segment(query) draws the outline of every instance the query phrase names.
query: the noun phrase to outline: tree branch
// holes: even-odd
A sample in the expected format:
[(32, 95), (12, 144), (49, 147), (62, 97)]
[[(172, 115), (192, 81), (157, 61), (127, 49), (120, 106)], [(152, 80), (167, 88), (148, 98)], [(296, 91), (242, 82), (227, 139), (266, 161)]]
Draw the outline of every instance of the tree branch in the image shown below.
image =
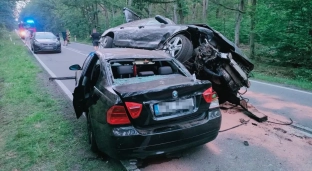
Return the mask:
[(241, 11), (241, 10), (228, 7), (220, 3), (215, 1), (216, 0), (211, 0), (211, 2), (217, 5), (221, 6), (226, 9), (240, 12), (241, 13), (245, 13), (245, 11)]

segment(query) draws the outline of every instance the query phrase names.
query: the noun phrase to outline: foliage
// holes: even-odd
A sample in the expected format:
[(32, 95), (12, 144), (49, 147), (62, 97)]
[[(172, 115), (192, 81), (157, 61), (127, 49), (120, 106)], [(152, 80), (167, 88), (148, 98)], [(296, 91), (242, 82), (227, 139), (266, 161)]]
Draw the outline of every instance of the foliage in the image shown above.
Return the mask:
[[(206, 23), (223, 34), (230, 39), (234, 41), (234, 33), (238, 12), (238, 6), (241, 0), (137, 0), (48, 0), (44, 1), (38, 0), (32, 0), (23, 10), (20, 17), (33, 16), (37, 21), (39, 30), (44, 30), (56, 32), (60, 32), (67, 28), (71, 31), (72, 35), (76, 35), (80, 39), (85, 39), (89, 37), (92, 28), (96, 27), (100, 33), (111, 27), (117, 26), (125, 21), (122, 11), (122, 7), (128, 7), (143, 17), (152, 17), (159, 13), (179, 23)], [(255, 32), (256, 50), (257, 59), (261, 60), (264, 57), (269, 57), (280, 61), (279, 65), (302, 67), (310, 67), (312, 62), (312, 15), (312, 1), (294, 0), (258, 0), (256, 8), (256, 28)], [(245, 8), (242, 12), (243, 16), (241, 23), (239, 41), (242, 45), (249, 44), (250, 37), (251, 13), (251, 5), (249, 0), (245, 0)], [(208, 2), (208, 7), (204, 10), (203, 5), (205, 1)]]
[(16, 25), (14, 17), (14, 12), (15, 2), (17, 1), (13, 0), (1, 0), (0, 3), (0, 27), (4, 27), (10, 30), (13, 30), (14, 26)]

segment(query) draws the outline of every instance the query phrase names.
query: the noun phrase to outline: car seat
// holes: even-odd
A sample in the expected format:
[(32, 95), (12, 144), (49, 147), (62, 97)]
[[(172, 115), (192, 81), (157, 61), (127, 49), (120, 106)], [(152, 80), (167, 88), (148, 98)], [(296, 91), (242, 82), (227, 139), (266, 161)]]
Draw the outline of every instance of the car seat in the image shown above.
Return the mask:
[(169, 66), (162, 66), (164, 67), (159, 67), (158, 70), (158, 74), (161, 75), (166, 75), (174, 73), (173, 72), (171, 67)]
[(123, 79), (123, 76), (130, 78), (133, 73), (133, 66), (131, 65), (125, 65), (121, 66), (118, 66), (117, 68), (117, 72), (121, 79), (122, 77)]

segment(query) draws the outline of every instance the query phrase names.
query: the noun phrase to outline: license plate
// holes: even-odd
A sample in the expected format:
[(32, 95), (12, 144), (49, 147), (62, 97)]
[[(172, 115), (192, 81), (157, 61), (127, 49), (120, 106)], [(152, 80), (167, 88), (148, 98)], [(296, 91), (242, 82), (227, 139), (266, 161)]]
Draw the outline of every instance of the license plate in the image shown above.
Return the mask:
[(194, 109), (194, 102), (193, 98), (188, 98), (190, 99), (179, 100), (171, 102), (164, 102), (158, 103), (153, 105), (154, 112), (156, 116), (158, 116), (170, 114), (179, 113), (188, 112)]
[(54, 49), (52, 48), (54, 47), (45, 47), (45, 49), (50, 50)]

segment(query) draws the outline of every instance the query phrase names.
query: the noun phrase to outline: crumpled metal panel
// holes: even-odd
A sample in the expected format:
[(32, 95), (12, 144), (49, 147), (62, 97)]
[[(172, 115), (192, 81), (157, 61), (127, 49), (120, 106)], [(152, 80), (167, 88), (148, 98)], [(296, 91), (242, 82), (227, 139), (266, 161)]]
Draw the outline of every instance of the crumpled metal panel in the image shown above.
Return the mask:
[(115, 46), (124, 47), (139, 48), (148, 49), (157, 49), (169, 38), (174, 34), (182, 30), (187, 30), (188, 26), (168, 25), (162, 24), (160, 25), (153, 25), (151, 26), (147, 25), (135, 27), (127, 27), (123, 29), (116, 29), (114, 32), (114, 44)]
[(141, 80), (143, 81), (139, 82), (141, 81), (135, 81), (135, 83), (131, 83), (120, 85), (114, 85), (113, 88), (116, 91), (120, 94), (120, 96), (124, 98), (153, 92), (160, 92), (161, 90), (168, 89), (172, 89), (177, 88), (186, 87), (203, 84), (207, 84), (207, 88), (209, 88), (211, 84), (209, 81), (205, 80), (203, 81), (199, 80), (193, 81), (192, 78), (180, 75), (174, 74), (176, 75), (171, 75), (165, 76), (162, 78), (160, 77), (150, 76), (151, 78), (145, 77), (135, 78), (130, 78), (134, 80), (136, 79)]

